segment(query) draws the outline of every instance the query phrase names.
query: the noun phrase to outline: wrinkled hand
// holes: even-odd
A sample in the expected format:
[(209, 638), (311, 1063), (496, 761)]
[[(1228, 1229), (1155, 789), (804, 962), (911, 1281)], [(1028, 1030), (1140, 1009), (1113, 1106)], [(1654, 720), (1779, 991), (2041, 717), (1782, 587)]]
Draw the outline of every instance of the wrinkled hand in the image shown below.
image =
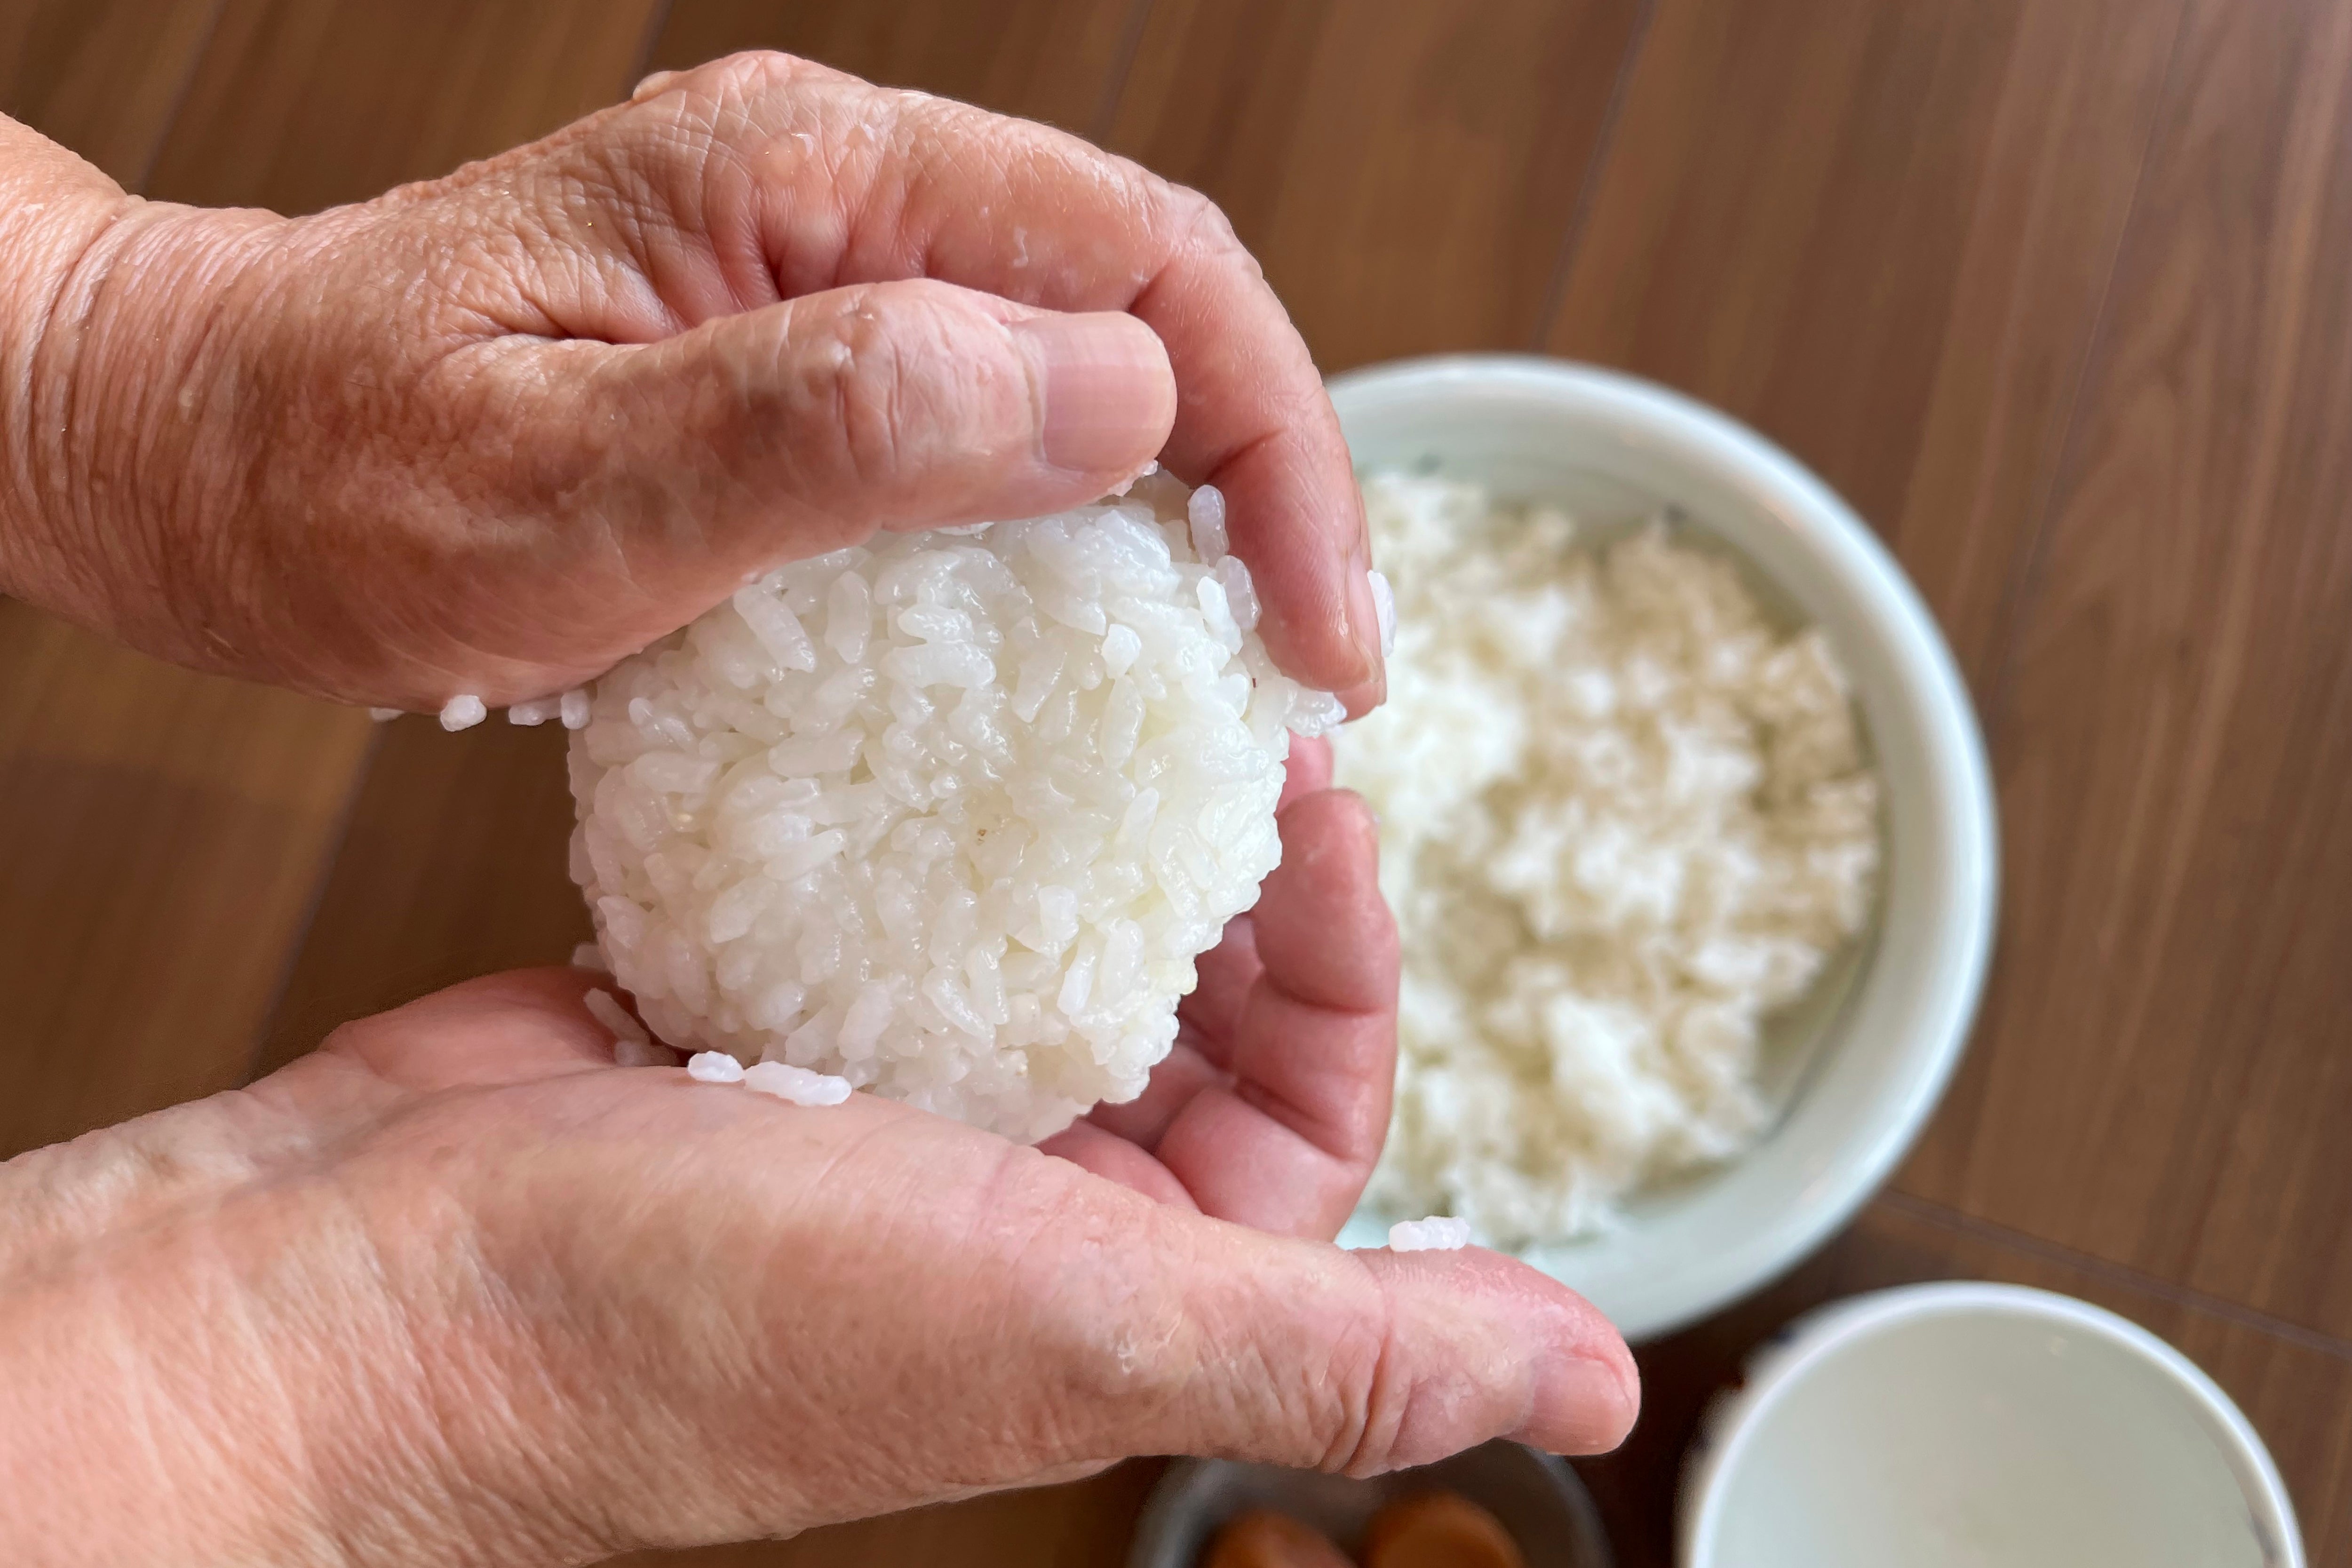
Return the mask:
[(0, 1560), (39, 1563), (526, 1563), (584, 1561), (630, 1545), (740, 1539), (1090, 1468), (1133, 1453), (1215, 1453), (1360, 1473), (1437, 1458), (1501, 1433), (1568, 1452), (1617, 1442), (1634, 1411), (1632, 1366), (1612, 1331), (1570, 1292), (1496, 1253), (1345, 1254), (1321, 1242), (1355, 1198), (1378, 1144), (1393, 1022), (1394, 941), (1373, 885), (1372, 825), (1354, 798), (1316, 788), (1314, 752), (1281, 818), (1286, 851), (1258, 907), (1205, 966), (1180, 1052), (1143, 1099), (1063, 1136), (1060, 1159), (869, 1096), (812, 1110), (666, 1068), (616, 1068), (577, 971), (539, 971), (472, 983), (341, 1030), (325, 1048), (258, 1084), (0, 1165), (0, 1473), (12, 1479)]
[(755, 572), (871, 532), (1038, 513), (1091, 500), (1154, 458), (1229, 492), (1234, 548), (1258, 576), (1270, 650), (1288, 672), (1369, 708), (1381, 689), (1360, 507), (1332, 411), (1300, 338), (1213, 205), (1058, 132), (770, 55), (740, 57), (642, 85), (633, 101), (446, 179), (301, 219), (140, 203), (23, 128), (0, 120), (0, 585), (166, 657), (356, 701), (428, 708), (462, 690), (499, 702), (567, 687), (683, 624)]

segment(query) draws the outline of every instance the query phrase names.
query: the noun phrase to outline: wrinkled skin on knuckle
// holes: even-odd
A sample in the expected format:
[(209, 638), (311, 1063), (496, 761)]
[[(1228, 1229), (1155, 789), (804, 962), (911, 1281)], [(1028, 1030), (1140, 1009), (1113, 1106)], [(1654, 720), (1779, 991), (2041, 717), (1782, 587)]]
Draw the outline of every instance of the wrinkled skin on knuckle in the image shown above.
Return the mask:
[(1017, 1234), (1001, 1251), (1013, 1261), (999, 1307), (1008, 1332), (1029, 1349), (1020, 1393), (1026, 1438), (1018, 1458), (1027, 1470), (1046, 1463), (1104, 1462), (1125, 1458), (1162, 1410), (1181, 1397), (1186, 1323), (1180, 1296), (1168, 1286), (1186, 1256), (1181, 1233), (1155, 1208), (1055, 1160), (1034, 1159), (1043, 1171), (1038, 1196), (1010, 1222)]
[(1389, 1467), (1390, 1447), (1412, 1390), (1396, 1380), (1387, 1317), (1366, 1310), (1347, 1274), (1359, 1266), (1339, 1253), (1324, 1258), (1303, 1276), (1285, 1268), (1271, 1285), (1216, 1231), (1138, 1200), (1138, 1214), (1118, 1215), (1107, 1231), (1097, 1267), (1088, 1268), (1087, 1239), (1078, 1237), (1058, 1259), (1059, 1301), (1070, 1315), (1060, 1342), (1063, 1372), (1048, 1406), (1069, 1424), (1063, 1455), (1106, 1463), (1141, 1452), (1194, 1453), (1366, 1475)]
[(795, 492), (866, 512), (866, 521), (891, 525), (943, 479), (1027, 458), (1034, 444), (1034, 396), (1001, 325), (981, 318), (943, 287), (906, 283), (883, 297), (860, 291), (811, 310), (829, 312), (783, 350), (772, 401), (748, 387), (743, 418), (756, 427), (781, 426), (796, 468), (791, 481)]
[(1244, 1446), (1229, 1456), (1351, 1475), (1371, 1474), (1385, 1467), (1386, 1447), (1400, 1401), (1410, 1392), (1394, 1383), (1390, 1324), (1384, 1313), (1366, 1310), (1347, 1274), (1360, 1267), (1344, 1255), (1334, 1254), (1324, 1261), (1333, 1289), (1300, 1289), (1296, 1281), (1283, 1294), (1271, 1294), (1246, 1279), (1236, 1281), (1223, 1298), (1224, 1310), (1203, 1315), (1208, 1345), (1203, 1363), (1218, 1369), (1213, 1379), (1244, 1406), (1223, 1416), (1225, 1431), (1244, 1435)]
[(867, 205), (885, 159), (875, 128), (891, 122), (896, 95), (793, 56), (755, 52), (725, 58), (677, 75), (612, 123), (609, 133), (575, 150), (614, 193), (625, 247), (677, 321), (686, 324), (837, 285), (851, 211)]
[[(1139, 1276), (1139, 1242), (1155, 1219), (1076, 1169), (1025, 1149), (1005, 1147), (989, 1174), (971, 1184), (961, 1203), (940, 1205), (892, 1245), (915, 1265), (920, 1296), (909, 1296), (906, 1321), (890, 1324), (876, 1381), (835, 1413), (845, 1448), (872, 1450), (893, 1494), (903, 1501), (955, 1489), (1022, 1484), (1049, 1470), (1126, 1457), (1119, 1436), (1143, 1405), (1163, 1395), (1160, 1369), (1179, 1328)], [(851, 1291), (859, 1315), (871, 1317), (884, 1294)]]
[(1154, 1259), (1155, 1213), (1059, 1161), (1001, 1143), (966, 1168), (927, 1163), (908, 1172), (894, 1146), (878, 1140), (854, 1160), (827, 1167), (829, 1237), (773, 1278), (772, 1299), (797, 1303), (776, 1325), (788, 1342), (776, 1353), (799, 1369), (793, 1429), (825, 1434), (824, 1444), (803, 1447), (792, 1462), (806, 1492), (834, 1518), (1069, 1473), (1129, 1456), (1159, 1405), (1179, 1396), (1170, 1353), (1182, 1331)]
[(751, 49), (725, 56), (681, 74), (667, 86), (671, 89), (742, 102), (760, 102), (775, 94), (813, 82), (863, 84), (854, 75), (779, 50)]
[[(707, 80), (682, 79), (674, 96), (706, 110), (711, 137), (739, 153), (754, 177), (712, 186), (724, 195), (700, 209), (708, 242), (740, 289), (753, 262), (766, 276), (758, 280), (787, 296), (820, 291), (849, 281), (907, 279), (992, 265), (1007, 234), (974, 204), (974, 192), (1000, 191), (1008, 209), (1043, 215), (1099, 207), (1077, 232), (1062, 234), (1058, 263), (1018, 264), (992, 289), (1024, 303), (1087, 297), (1095, 308), (1122, 308), (1151, 276), (1151, 265), (1134, 266), (1121, 236), (1174, 230), (1165, 183), (1129, 162), (1047, 127), (916, 92), (874, 88), (856, 79), (810, 71), (804, 62), (753, 62)], [(1106, 232), (1099, 247), (1081, 245), (1087, 228)]]
[(1214, 200), (1190, 187), (1167, 183), (1160, 187), (1161, 230), (1169, 236), (1168, 248), (1171, 255), (1192, 254), (1215, 259), (1219, 264), (1242, 271), (1252, 283), (1263, 281), (1263, 271), (1256, 258), (1241, 242), (1227, 215)]
[(1313, 1463), (1325, 1471), (1358, 1477), (1378, 1474), (1391, 1468), (1389, 1455), (1411, 1394), (1410, 1385), (1399, 1379), (1393, 1320), (1384, 1312), (1376, 1318), (1349, 1317), (1333, 1339), (1328, 1379), (1316, 1387), (1317, 1417), (1307, 1425), (1320, 1451)]
[(923, 346), (914, 321), (885, 323), (862, 301), (838, 311), (784, 374), (788, 384), (783, 418), (803, 435), (800, 449), (813, 455), (809, 467), (824, 475), (823, 490), (842, 495), (884, 496), (896, 488), (908, 466), (907, 443), (921, 438), (909, 418), (909, 401), (920, 395), (913, 382)]
[(620, 342), (647, 342), (710, 318), (773, 303), (779, 295), (769, 269), (735, 237), (748, 232), (759, 179), (753, 152), (731, 124), (725, 106), (685, 94), (668, 94), (628, 111), (603, 136), (567, 151), (556, 171), (577, 190), (559, 223), (551, 223), (561, 247), (598, 259), (594, 286), (558, 299), (554, 313), (567, 333)]
[[(1436, 1460), (1491, 1435), (1495, 1391), (1514, 1385), (1515, 1371), (1491, 1356), (1483, 1363), (1457, 1367), (1453, 1361), (1475, 1350), (1446, 1326), (1412, 1323), (1383, 1280), (1353, 1255), (1333, 1251), (1321, 1255), (1314, 1274), (1288, 1279), (1277, 1292), (1231, 1268), (1203, 1268), (1198, 1277), (1202, 1282), (1223, 1280), (1222, 1288), (1196, 1291), (1188, 1354), (1178, 1361), (1192, 1395), (1185, 1426), (1163, 1435), (1168, 1451), (1200, 1452), (1362, 1478)], [(1422, 1347), (1446, 1345), (1433, 1371)], [(1203, 1407), (1202, 1391), (1215, 1391), (1220, 1401)]]

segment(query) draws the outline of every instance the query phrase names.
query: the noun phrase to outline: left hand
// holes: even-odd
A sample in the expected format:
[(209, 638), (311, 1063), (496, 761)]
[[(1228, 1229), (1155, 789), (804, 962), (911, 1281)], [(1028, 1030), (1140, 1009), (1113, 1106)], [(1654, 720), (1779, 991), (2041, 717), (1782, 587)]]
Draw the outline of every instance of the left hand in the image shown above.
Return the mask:
[(575, 1563), (628, 1548), (772, 1535), (983, 1489), (1069, 1477), (1137, 1453), (1209, 1453), (1361, 1474), (1428, 1461), (1502, 1434), (1562, 1452), (1605, 1448), (1623, 1436), (1638, 1400), (1630, 1359), (1609, 1325), (1566, 1288), (1497, 1253), (1342, 1252), (1321, 1241), (1348, 1212), (1378, 1141), (1392, 1026), (1395, 945), (1372, 885), (1372, 826), (1360, 803), (1305, 780), (1281, 815), (1286, 851), (1243, 940), (1216, 955), (1192, 1011), (1190, 1046), (1147, 1094), (1044, 1153), (869, 1095), (809, 1110), (663, 1068), (623, 1069), (580, 1000), (596, 978), (551, 969), (476, 981), (340, 1031), (320, 1051), (254, 1085), (0, 1164), (0, 1561), (80, 1563)]

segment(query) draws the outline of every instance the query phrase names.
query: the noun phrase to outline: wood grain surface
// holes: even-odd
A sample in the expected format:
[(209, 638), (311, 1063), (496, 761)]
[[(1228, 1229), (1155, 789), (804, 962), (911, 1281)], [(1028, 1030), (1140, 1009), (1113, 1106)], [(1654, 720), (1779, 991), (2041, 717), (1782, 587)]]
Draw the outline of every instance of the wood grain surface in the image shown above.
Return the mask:
[(1995, 711), (2010, 879), (2008, 964), (1958, 1091), (1905, 1178), (1906, 1190), (2344, 1340), (2352, 1339), (2352, 6), (2223, 1), (2193, 6), (2101, 329), (2101, 339)]
[(347, 796), (367, 749), (367, 720), (305, 699), (164, 667), (15, 603), (0, 599), (0, 994), (9, 998), (0, 1058), (0, 1153), (11, 1153), (239, 1084), (338, 837)]
[(635, 79), (657, 11), (656, 0), (404, 0), (399, 5), (338, 4), (319, 0), (226, 0), (156, 165), (150, 194), (205, 205), (258, 205), (295, 214), (372, 196), (398, 183), (431, 177), (538, 136), (625, 95)]
[(1100, 141), (1134, 52), (1146, 5), (1131, 0), (898, 0), (885, 5), (856, 0), (779, 5), (778, 0), (674, 0), (651, 54), (652, 68), (677, 68), (744, 49), (776, 49), (809, 57), (879, 84), (913, 88), (1051, 124)]
[(1980, 694), (2006, 641), (2008, 609), (2048, 497), (2158, 98), (2178, 12), (2171, 0), (2093, 0), (2062, 5), (1960, 0), (1658, 1), (1544, 347), (1552, 353), (1622, 367), (1692, 393), (1755, 425), (1814, 467), (1885, 537), (1920, 584)]
[(129, 189), (142, 188), (224, 0), (163, 6), (147, 0), (17, 0), (0, 9), (0, 100), (6, 113), (68, 146)]
[(1641, 10), (1634, 0), (1496, 0), (1473, 6), (1429, 3), (1381, 6), (1379, 26), (1345, 0), (1157, 0), (1109, 137), (1113, 148), (1216, 199), (1262, 264), (1327, 373), (1377, 359), (1449, 350), (1524, 348), (1538, 326)]
[[(641, 72), (762, 46), (1065, 126), (1207, 192), (1224, 206), (1328, 368), (1443, 349), (1534, 349), (1619, 365), (1694, 392), (1756, 425), (1825, 475), (1890, 542), (1945, 623), (1980, 704), (2002, 794), (2006, 889), (2001, 952), (1970, 1058), (1919, 1150), (1858, 1224), (1787, 1279), (1707, 1324), (1642, 1350), (1648, 1405), (1627, 1448), (1584, 1466), (1628, 1568), (1664, 1568), (1676, 1472), (1699, 1408), (1759, 1338), (1812, 1303), (1905, 1279), (1981, 1276), (2058, 1289), (2118, 1310), (2184, 1347), (2247, 1408), (2289, 1478), (2315, 1563), (2352, 1553), (2352, 0), (434, 0), (394, 9), (343, 0), (29, 0), (0, 12), (0, 104), (153, 195), (307, 210), (444, 171), (619, 97)], [(564, 798), (554, 731), (391, 724), (152, 665), (17, 605), (0, 605), (0, 984), (15, 1002), (0, 1062), (0, 1153), (217, 1087), (307, 1049), (333, 1024), (469, 973), (561, 957), (583, 923), (563, 875)], [(635, 1564), (1116, 1564), (1156, 1469), (1140, 1461), (1092, 1481)]]

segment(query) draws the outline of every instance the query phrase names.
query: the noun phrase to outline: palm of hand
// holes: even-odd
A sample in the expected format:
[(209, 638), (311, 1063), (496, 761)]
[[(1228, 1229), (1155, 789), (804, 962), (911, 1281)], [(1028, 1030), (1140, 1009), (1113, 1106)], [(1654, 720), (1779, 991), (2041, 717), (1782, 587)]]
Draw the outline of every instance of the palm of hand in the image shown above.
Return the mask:
[[(324, 1049), (257, 1085), (0, 1166), (10, 1226), (0, 1265), (0, 1333), (110, 1402), (138, 1406), (160, 1458), (149, 1489), (229, 1512), (197, 1524), (166, 1509), (173, 1551), (196, 1534), (278, 1561), (328, 1556), (575, 1561), (633, 1543), (739, 1539), (1088, 1468), (1136, 1452), (1229, 1452), (1358, 1470), (1435, 1457), (1501, 1431), (1570, 1447), (1612, 1442), (1632, 1413), (1622, 1346), (1576, 1299), (1495, 1255), (1355, 1256), (1264, 1231), (1328, 1237), (1351, 1205), (1380, 1143), (1393, 1043), (1394, 940), (1374, 884), (1370, 823), (1359, 802), (1321, 788), (1327, 754), (1304, 747), (1282, 820), (1286, 855), (1254, 913), (1205, 961), (1181, 1047), (1145, 1095), (1032, 1150), (868, 1096), (811, 1110), (664, 1069), (616, 1069), (578, 971), (537, 971), (472, 983), (341, 1030)], [(0, 1458), (71, 1470), (71, 1436), (0, 1418)]]

